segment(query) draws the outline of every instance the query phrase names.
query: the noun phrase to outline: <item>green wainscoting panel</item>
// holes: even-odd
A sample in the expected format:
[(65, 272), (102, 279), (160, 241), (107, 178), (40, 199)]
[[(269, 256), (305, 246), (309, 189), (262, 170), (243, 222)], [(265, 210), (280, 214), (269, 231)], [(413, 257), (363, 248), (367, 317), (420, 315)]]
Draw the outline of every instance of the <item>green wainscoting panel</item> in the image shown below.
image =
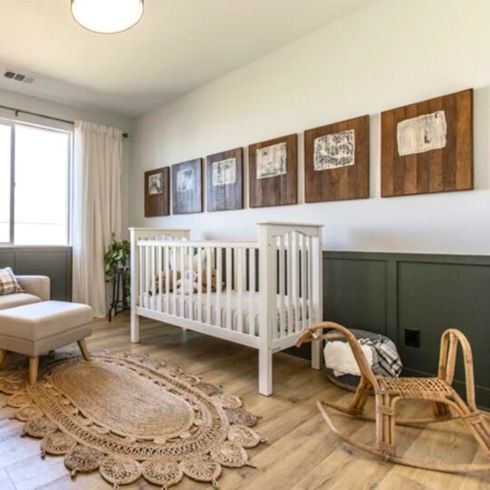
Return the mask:
[[(400, 261), (398, 265), (398, 329), (397, 344), (408, 369), (414, 372), (433, 373), (438, 362), (438, 346), (442, 332), (449, 327), (458, 328), (467, 336), (472, 346), (474, 358), (476, 384), (479, 403), (490, 407), (490, 264), (461, 264), (452, 262), (442, 263), (408, 262)], [(420, 330), (420, 348), (406, 346), (404, 340), (404, 332), (406, 328)], [(455, 379), (461, 384), (465, 381), (460, 355)]]
[(324, 256), (324, 310), (329, 320), (343, 322), (351, 326), (368, 330), (382, 334), (386, 334), (386, 283), (387, 265), (385, 261), (368, 259), (362, 260), (357, 260), (330, 258), (328, 253)]
[(15, 254), (14, 250), (5, 248), (0, 248), (0, 268), (10, 267), (14, 268), (13, 267), (15, 263)]
[(72, 252), (70, 247), (0, 247), (0, 267), (5, 267), (10, 266), (16, 274), (23, 275), (45, 275), (50, 277), (51, 281), (51, 295), (52, 299), (67, 301), (71, 301), (72, 293)]
[[(396, 342), (403, 361), (406, 375), (429, 376), (436, 374), (438, 362), (440, 335), (446, 328), (455, 327), (463, 331), (471, 342), (474, 355), (478, 405), (490, 409), (490, 256), (475, 256), (346, 252), (325, 252), (323, 261), (324, 287), (324, 319), (336, 321), (352, 328), (360, 328), (385, 334)], [(405, 345), (405, 329), (420, 331), (420, 347)], [(460, 362), (457, 369), (455, 386), (460, 392), (464, 393), (464, 376)], [(290, 353), (304, 357), (309, 356), (309, 349), (289, 349)]]

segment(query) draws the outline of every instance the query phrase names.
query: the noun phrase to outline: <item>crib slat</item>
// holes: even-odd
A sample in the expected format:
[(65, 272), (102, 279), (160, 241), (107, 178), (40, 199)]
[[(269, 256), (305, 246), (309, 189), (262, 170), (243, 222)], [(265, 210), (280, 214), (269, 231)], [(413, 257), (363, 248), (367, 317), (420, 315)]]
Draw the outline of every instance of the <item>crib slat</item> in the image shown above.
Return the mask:
[(202, 251), (201, 247), (198, 247), (197, 252), (198, 271), (197, 272), (197, 294), (198, 298), (197, 303), (197, 321), (202, 322), (202, 287), (203, 283), (202, 272)]
[[(285, 319), (285, 297), (286, 293), (285, 286), (285, 277), (284, 238), (280, 236), (278, 239), (279, 268), (279, 285), (278, 292), (279, 296), (278, 300), (279, 304), (279, 311), (280, 333), (281, 337), (286, 335), (286, 331), (287, 329)], [(277, 328), (273, 331), (277, 332)]]
[(206, 298), (206, 317), (207, 323), (211, 324), (212, 322), (211, 300), (212, 278), (212, 270), (213, 264), (211, 258), (211, 248), (206, 246), (206, 273), (207, 277), (206, 282), (207, 287)]
[(300, 321), (297, 322), (297, 329), (298, 331), (303, 329), (305, 324), (306, 315), (307, 307), (306, 302), (307, 288), (307, 284), (309, 272), (307, 265), (307, 258), (306, 247), (307, 237), (303, 235), (300, 236), (301, 252), (301, 295), (300, 302), (301, 304)]
[(179, 247), (180, 253), (180, 271), (181, 275), (180, 284), (180, 316), (185, 318), (185, 290), (184, 292), (185, 286), (185, 256), (186, 246), (181, 246), (183, 247)]
[(279, 326), (279, 315), (278, 292), (279, 285), (278, 282), (278, 273), (277, 273), (279, 265), (278, 258), (278, 249), (279, 241), (277, 235), (276, 238), (273, 242), (273, 250), (270, 259), (272, 263), (272, 269), (273, 273), (272, 277), (270, 281), (270, 286), (272, 290), (272, 294), (270, 296), (272, 303), (271, 308), (272, 318), (271, 327), (272, 331), (270, 337), (274, 339), (278, 338), (280, 334), (278, 330)]
[(169, 295), (170, 291), (170, 287), (169, 256), (169, 247), (165, 245), (164, 250), (164, 257), (163, 255), (164, 262), (164, 266), (165, 288), (165, 312), (170, 313), (170, 299)]
[(243, 293), (244, 289), (243, 284), (244, 273), (243, 275), (244, 263), (244, 254), (245, 250), (242, 248), (237, 248), (236, 251), (238, 256), (237, 273), (237, 293), (238, 297), (237, 314), (237, 328), (238, 332), (243, 333)]
[(174, 315), (177, 315), (177, 270), (178, 266), (177, 255), (177, 250), (176, 246), (172, 246), (172, 256), (173, 264), (172, 262), (173, 274), (173, 280), (172, 297), (172, 301), (173, 305), (172, 306)]
[(300, 273), (299, 269), (300, 265), (299, 256), (299, 235), (295, 232), (293, 232), (293, 255), (292, 259), (293, 277), (293, 320), (294, 318), (293, 326), (294, 330), (290, 333), (295, 333), (297, 329), (299, 314), (299, 295)]
[(194, 280), (193, 282), (194, 272), (194, 250), (192, 246), (187, 247), (188, 255), (189, 271), (187, 280), (188, 294), (187, 302), (188, 304), (188, 309), (187, 313), (189, 319), (194, 320), (194, 307), (193, 309), (194, 303), (193, 286)]
[(154, 247), (151, 247), (152, 252), (151, 255), (152, 260), (151, 261), (151, 276), (153, 296), (153, 309), (156, 310), (157, 308), (157, 277), (156, 273), (157, 265), (156, 246), (152, 246)]
[(256, 249), (249, 249), (249, 304), (248, 321), (249, 335), (254, 336), (256, 335), (255, 322), (255, 312), (256, 290)]
[[(312, 318), (312, 323), (323, 318), (322, 303), (321, 284), (322, 272), (320, 268), (314, 265), (312, 269), (312, 294), (311, 298), (313, 315)], [(313, 239), (312, 246), (312, 264), (317, 264), (321, 265), (322, 259), (321, 238), (318, 236)]]
[(293, 276), (293, 251), (292, 236), (290, 232), (285, 236), (287, 244), (287, 307), (287, 334), (289, 335), (293, 334), (294, 330), (293, 317)]
[(222, 248), (218, 247), (216, 250), (217, 272), (217, 280), (218, 286), (216, 298), (216, 312), (215, 316), (216, 316), (215, 322), (217, 326), (222, 327), (222, 314), (221, 310), (222, 282)]
[(312, 324), (313, 320), (312, 295), (312, 278), (313, 274), (312, 267), (312, 253), (313, 249), (312, 244), (312, 237), (308, 237), (307, 242), (307, 251), (308, 273), (308, 284), (307, 299), (308, 311), (307, 318), (304, 323), (304, 328)]
[(158, 295), (159, 301), (157, 302), (159, 306), (157, 310), (162, 311), (163, 309), (163, 301), (162, 278), (162, 254), (163, 250), (161, 246), (160, 246), (158, 247), (157, 248), (157, 273)]
[(151, 308), (150, 283), (150, 252), (149, 247), (145, 247), (145, 293), (148, 299), (147, 304), (147, 308)]
[(139, 282), (138, 287), (139, 304), (144, 307), (143, 302), (144, 298), (143, 294), (144, 290), (144, 256), (145, 250), (144, 252), (144, 247), (140, 245), (138, 245), (139, 249)]
[(150, 288), (152, 295), (150, 301), (150, 308), (154, 310), (156, 301), (156, 293), (154, 272), (155, 268), (155, 247), (151, 246), (149, 249), (149, 274)]
[(232, 327), (232, 310), (231, 305), (232, 283), (232, 272), (233, 268), (232, 261), (232, 250), (229, 246), (226, 249), (226, 328), (231, 331)]

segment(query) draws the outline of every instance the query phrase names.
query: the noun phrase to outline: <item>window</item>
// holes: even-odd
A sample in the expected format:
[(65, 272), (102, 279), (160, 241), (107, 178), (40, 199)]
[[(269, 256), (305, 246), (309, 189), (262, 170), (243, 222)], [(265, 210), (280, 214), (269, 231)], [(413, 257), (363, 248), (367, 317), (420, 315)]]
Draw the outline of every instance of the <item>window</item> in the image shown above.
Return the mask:
[(0, 122), (0, 243), (6, 243), (22, 245), (67, 245), (69, 234), (69, 183), (71, 152), (71, 133), (59, 130), (42, 128), (23, 124), (12, 124)]
[(6, 242), (10, 242), (10, 208), (11, 186), (11, 172), (12, 138), (12, 131), (10, 126), (0, 125), (0, 243)]

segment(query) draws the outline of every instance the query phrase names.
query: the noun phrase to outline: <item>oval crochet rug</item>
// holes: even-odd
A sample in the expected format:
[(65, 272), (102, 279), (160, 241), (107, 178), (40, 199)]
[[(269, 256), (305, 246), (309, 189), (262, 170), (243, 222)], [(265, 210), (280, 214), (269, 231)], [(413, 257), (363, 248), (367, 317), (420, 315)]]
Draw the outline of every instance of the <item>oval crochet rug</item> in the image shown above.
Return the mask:
[(140, 478), (165, 489), (180, 482), (185, 476), (199, 482), (208, 482), (217, 487), (222, 467), (235, 468), (251, 465), (246, 449), (255, 447), (265, 440), (251, 428), (257, 424), (258, 418), (242, 408), (240, 397), (223, 394), (221, 388), (204, 382), (198, 377), (186, 375), (182, 370), (163, 361), (154, 361), (145, 356), (127, 353), (110, 353), (105, 351), (94, 354), (91, 361), (83, 361), (74, 356), (51, 356), (44, 359), (40, 381), (34, 386), (27, 385), (24, 371), (19, 369), (0, 371), (0, 391), (8, 395), (6, 404), (17, 409), (15, 417), (24, 423), (24, 435), (41, 439), (41, 455), (65, 456), (65, 464), (72, 476), (97, 470), (114, 488), (135, 482)]

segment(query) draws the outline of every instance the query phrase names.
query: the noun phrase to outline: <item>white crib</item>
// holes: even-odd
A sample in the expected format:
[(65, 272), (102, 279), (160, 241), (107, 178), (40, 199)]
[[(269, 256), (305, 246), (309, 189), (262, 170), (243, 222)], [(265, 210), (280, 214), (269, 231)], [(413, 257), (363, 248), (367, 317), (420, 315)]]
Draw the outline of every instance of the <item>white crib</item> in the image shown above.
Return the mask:
[[(131, 228), (131, 341), (137, 343), (140, 337), (139, 316), (148, 318), (259, 349), (259, 392), (263, 395), (272, 395), (272, 355), (292, 346), (300, 331), (322, 318), (322, 266), (321, 225), (278, 223), (258, 223), (259, 242), (190, 241), (190, 230)], [(320, 369), (320, 346), (317, 342), (312, 348), (312, 367)]]

